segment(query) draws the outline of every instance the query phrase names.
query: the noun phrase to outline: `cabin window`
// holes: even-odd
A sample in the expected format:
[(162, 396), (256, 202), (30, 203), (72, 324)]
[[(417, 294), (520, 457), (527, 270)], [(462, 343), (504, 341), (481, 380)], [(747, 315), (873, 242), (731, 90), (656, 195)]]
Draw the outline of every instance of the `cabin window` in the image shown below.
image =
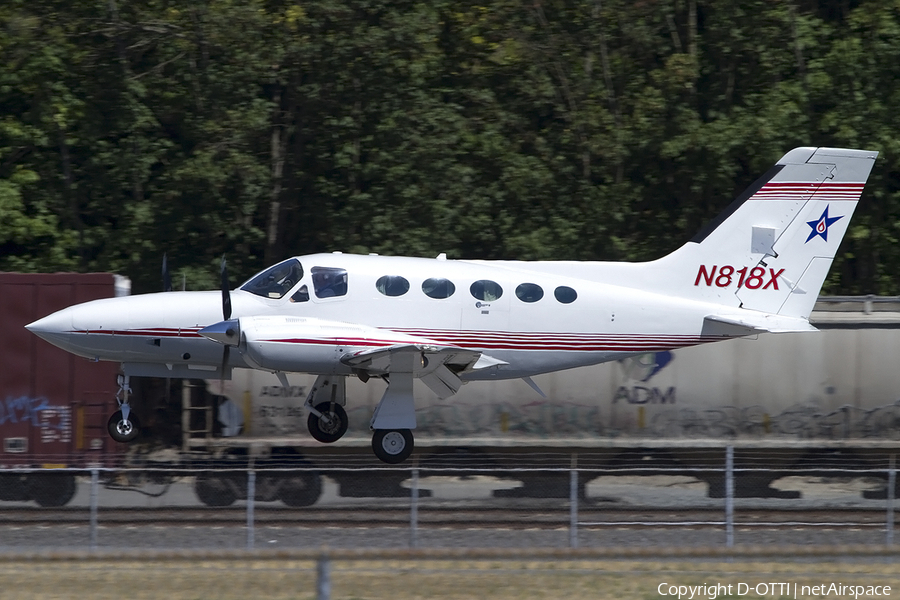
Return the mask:
[(309, 294), (307, 285), (304, 284), (291, 296), (290, 301), (295, 303), (300, 302), (307, 302), (309, 299)]
[(531, 283), (523, 283), (518, 286), (515, 291), (517, 297), (522, 301), (528, 303), (532, 303), (541, 300), (544, 294), (543, 290), (539, 285)]
[(560, 303), (567, 304), (571, 303), (575, 301), (577, 297), (577, 292), (573, 288), (566, 286), (560, 286), (555, 289), (554, 294), (555, 297)]
[(479, 300), (489, 302), (497, 300), (502, 296), (503, 291), (501, 286), (495, 282), (490, 280), (480, 280), (473, 283), (470, 287), (470, 291), (473, 297)]
[(341, 268), (321, 267), (311, 267), (312, 278), (315, 294), (317, 298), (327, 298), (347, 295), (347, 271)]
[(391, 297), (396, 297), (401, 296), (407, 293), (410, 287), (408, 280), (401, 276), (396, 276), (386, 275), (381, 277), (377, 280), (375, 285), (377, 290), (382, 294)]
[(439, 299), (443, 299), (448, 298), (455, 293), (455, 286), (450, 280), (442, 278), (429, 278), (423, 282), (422, 287), (423, 293), (430, 298)]
[(289, 292), (303, 276), (303, 269), (299, 261), (295, 259), (289, 259), (267, 269), (256, 275), (242, 285), (240, 289), (265, 298), (279, 299)]

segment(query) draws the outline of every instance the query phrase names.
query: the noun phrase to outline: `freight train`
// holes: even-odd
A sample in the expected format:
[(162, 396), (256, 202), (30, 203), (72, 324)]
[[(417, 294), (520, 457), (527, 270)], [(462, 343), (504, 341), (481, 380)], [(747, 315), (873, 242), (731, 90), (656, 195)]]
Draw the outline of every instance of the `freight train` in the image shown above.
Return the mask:
[[(900, 353), (900, 298), (822, 297), (811, 319), (821, 332), (761, 336), (635, 356), (626, 360), (533, 377), (540, 392), (520, 380), (468, 383), (455, 396), (441, 401), (424, 386), (417, 390), (417, 439), (434, 444), (446, 438), (468, 438), (479, 444), (503, 438), (507, 443), (615, 438), (798, 439), (900, 439), (900, 373), (896, 358)], [(270, 438), (305, 434), (307, 416), (303, 403), (315, 377), (294, 375), (291, 388), (283, 388), (273, 374), (239, 369), (230, 382), (209, 381), (208, 390), (219, 397), (216, 417), (222, 437)], [(349, 436), (367, 436), (370, 414), (385, 388), (383, 381), (348, 379)]]
[(0, 348), (0, 439), (2, 446), (0, 457), (0, 500), (14, 501), (33, 500), (44, 506), (62, 506), (75, 495), (76, 483), (73, 473), (61, 469), (112, 465), (125, 449), (105, 434), (109, 408), (115, 404), (117, 366), (113, 363), (93, 363), (69, 354), (37, 338), (24, 328), (27, 323), (70, 305), (96, 299), (130, 294), (130, 280), (111, 274), (26, 274), (0, 273), (0, 329), (4, 342)]
[[(696, 469), (696, 476), (709, 482), (711, 496), (723, 493), (719, 468), (726, 444), (757, 456), (778, 455), (781, 467), (815, 464), (839, 451), (851, 462), (864, 460), (873, 449), (882, 453), (900, 449), (900, 374), (895, 357), (900, 355), (900, 298), (870, 297), (820, 298), (811, 319), (819, 333), (769, 335), (641, 355), (622, 361), (534, 377), (537, 389), (522, 381), (470, 382), (450, 399), (440, 400), (424, 387), (418, 391), (417, 459), (424, 469), (445, 467), (450, 459), (502, 470), (527, 453), (578, 453), (583, 465), (614, 466), (641, 459), (644, 465)], [(343, 496), (409, 494), (401, 485), (408, 473), (356, 472), (328, 468), (345, 460), (362, 464), (369, 456), (369, 418), (385, 387), (384, 381), (348, 378), (346, 384), (350, 430), (337, 444), (322, 444), (309, 437), (304, 402), (315, 378), (293, 374), (290, 388), (283, 388), (274, 375), (237, 369), (231, 381), (133, 379), (136, 412), (153, 433), (181, 431), (180, 450), (152, 463), (155, 468), (200, 469), (194, 485), (199, 499), (209, 505), (227, 505), (247, 495), (246, 479), (234, 469), (292, 465), (307, 469), (289, 474), (278, 469), (261, 473), (256, 482), (256, 498), (300, 507), (317, 501), (325, 474), (337, 482)], [(46, 506), (66, 504), (74, 492), (73, 475), (24, 472), (22, 468), (110, 466), (141, 463), (103, 434), (104, 416), (115, 406), (116, 364), (87, 362), (50, 346), (21, 327), (26, 323), (76, 301), (127, 293), (127, 280), (108, 275), (0, 275), (0, 327), (9, 343), (3, 347), (0, 404), (1, 467), (21, 469), (0, 474), (0, 500), (34, 500)], [(566, 473), (517, 474), (522, 486), (506, 494), (568, 497), (569, 483)], [(768, 485), (781, 475), (775, 471), (738, 486), (737, 495), (784, 495)], [(172, 435), (145, 440), (158, 448), (162, 439), (177, 445)], [(180, 417), (166, 397), (180, 398)]]

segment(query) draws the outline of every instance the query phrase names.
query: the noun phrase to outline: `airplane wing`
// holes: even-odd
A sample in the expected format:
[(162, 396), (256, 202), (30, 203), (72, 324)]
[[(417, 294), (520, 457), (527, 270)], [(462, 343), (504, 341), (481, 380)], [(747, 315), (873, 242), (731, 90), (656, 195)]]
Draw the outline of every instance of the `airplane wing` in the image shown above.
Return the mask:
[(394, 365), (402, 363), (404, 372), (409, 362), (410, 355), (413, 355), (413, 376), (419, 378), (442, 399), (449, 397), (456, 393), (462, 385), (459, 375), (465, 372), (508, 363), (477, 351), (451, 346), (442, 346), (426, 344), (397, 344), (392, 346), (356, 352), (342, 357), (341, 362), (357, 371), (372, 375), (386, 375), (397, 369)]

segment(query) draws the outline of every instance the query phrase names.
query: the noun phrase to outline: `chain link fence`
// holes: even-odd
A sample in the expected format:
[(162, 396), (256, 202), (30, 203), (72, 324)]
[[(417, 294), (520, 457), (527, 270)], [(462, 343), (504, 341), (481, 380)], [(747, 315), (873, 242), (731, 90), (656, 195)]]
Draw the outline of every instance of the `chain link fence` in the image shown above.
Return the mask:
[(121, 466), (78, 469), (17, 468), (0, 470), (0, 552), (137, 549), (234, 550), (344, 548), (562, 548), (738, 547), (742, 545), (893, 545), (894, 513), (897, 488), (895, 455), (881, 450), (862, 453), (850, 450), (760, 452), (738, 451), (731, 447), (676, 451), (638, 448), (616, 453), (489, 454), (451, 449), (415, 457), (407, 465), (392, 467), (356, 454), (255, 458), (247, 455), (215, 461), (179, 457), (178, 462), (123, 461)]

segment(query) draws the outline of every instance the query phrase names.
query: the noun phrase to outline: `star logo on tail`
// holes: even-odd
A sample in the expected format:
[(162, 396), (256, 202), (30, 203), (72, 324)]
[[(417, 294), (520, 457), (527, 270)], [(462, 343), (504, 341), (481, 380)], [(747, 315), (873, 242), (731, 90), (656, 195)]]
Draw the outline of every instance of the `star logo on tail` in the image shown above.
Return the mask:
[(834, 223), (844, 217), (843, 216), (829, 217), (829, 207), (827, 204), (826, 207), (820, 218), (816, 220), (807, 222), (807, 224), (811, 227), (811, 231), (805, 243), (818, 236), (827, 242), (828, 228)]

